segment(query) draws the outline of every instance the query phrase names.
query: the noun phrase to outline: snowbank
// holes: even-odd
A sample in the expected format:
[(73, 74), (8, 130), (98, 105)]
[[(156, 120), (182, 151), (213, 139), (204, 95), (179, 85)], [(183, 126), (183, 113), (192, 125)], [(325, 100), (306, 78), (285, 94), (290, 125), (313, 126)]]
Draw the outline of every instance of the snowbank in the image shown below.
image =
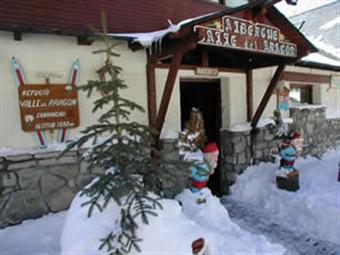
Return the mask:
[(235, 185), (231, 186), (232, 196), (233, 199), (249, 203), (268, 212), (278, 223), (289, 229), (307, 233), (323, 240), (327, 240), (340, 245), (340, 201), (339, 197), (340, 191), (340, 182), (337, 181), (338, 173), (338, 167), (337, 165), (340, 160), (340, 151), (333, 150), (324, 155), (321, 161), (315, 158), (300, 159), (296, 161), (296, 166), (300, 172), (300, 189), (296, 192), (290, 192), (277, 189), (275, 182), (275, 173), (279, 164), (265, 163), (255, 166), (248, 167), (244, 173), (240, 175)]
[(230, 219), (228, 212), (217, 197), (213, 196), (208, 188), (205, 188), (197, 193), (193, 193), (188, 189), (186, 189), (175, 198), (182, 204), (184, 214), (206, 230), (204, 236), (207, 241), (209, 254), (283, 254), (285, 250), (281, 245), (270, 243), (264, 236), (252, 234), (242, 229)]
[[(139, 227), (136, 235), (144, 240), (139, 245), (143, 252), (139, 253), (133, 250), (130, 254), (185, 254), (192, 255), (192, 242), (202, 237), (205, 241), (205, 255), (218, 254), (234, 254), (238, 253), (249, 254), (283, 254), (285, 250), (281, 245), (269, 243), (264, 236), (251, 234), (241, 229), (234, 223), (230, 219), (227, 211), (220, 202), (218, 198), (214, 197), (208, 189), (204, 189), (202, 192), (194, 194), (189, 190), (185, 190), (176, 198), (182, 203), (183, 209), (177, 200), (160, 199), (163, 209), (157, 209), (158, 217), (149, 217), (149, 225), (139, 223)], [(114, 232), (118, 230), (117, 222), (120, 211), (116, 203), (112, 201), (103, 212), (95, 211), (89, 219), (87, 215), (88, 208), (80, 206), (89, 199), (78, 194), (72, 203), (67, 215), (63, 231), (61, 237), (61, 255), (78, 254), (76, 255), (84, 254), (88, 255), (105, 254), (105, 250), (98, 250), (100, 243), (100, 239), (104, 238), (112, 231)], [(205, 199), (205, 203), (197, 204), (198, 197)]]

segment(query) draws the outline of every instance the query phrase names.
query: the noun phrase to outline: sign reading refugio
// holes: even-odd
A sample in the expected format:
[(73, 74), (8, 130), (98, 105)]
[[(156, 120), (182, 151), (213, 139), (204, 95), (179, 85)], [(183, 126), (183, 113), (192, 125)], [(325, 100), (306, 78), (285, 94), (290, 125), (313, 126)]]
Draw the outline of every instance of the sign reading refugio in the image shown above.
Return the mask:
[(258, 23), (254, 23), (248, 20), (227, 16), (223, 17), (205, 25), (204, 26), (198, 25), (194, 27), (194, 31), (202, 31), (204, 36), (202, 40), (198, 42), (202, 44), (241, 50), (259, 52), (268, 54), (277, 55), (288, 57), (297, 57), (297, 49), (296, 45), (291, 43), (280, 41), (280, 31), (278, 28)]
[(22, 127), (24, 131), (28, 132), (40, 130), (50, 130), (62, 128), (73, 128), (79, 126), (79, 109), (77, 87), (69, 84), (45, 84), (41, 85), (34, 84), (20, 85), (18, 89), (19, 95), (19, 103)]

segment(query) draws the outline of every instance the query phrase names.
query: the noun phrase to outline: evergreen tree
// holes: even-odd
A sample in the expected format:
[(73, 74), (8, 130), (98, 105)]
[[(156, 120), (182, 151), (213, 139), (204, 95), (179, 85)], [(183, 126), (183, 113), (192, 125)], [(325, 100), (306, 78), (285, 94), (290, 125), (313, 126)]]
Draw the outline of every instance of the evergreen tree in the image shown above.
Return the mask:
[[(121, 96), (121, 91), (128, 87), (120, 77), (121, 68), (114, 65), (112, 59), (120, 55), (112, 51), (117, 44), (108, 35), (106, 17), (102, 14), (102, 32), (96, 32), (98, 40), (104, 43), (104, 48), (93, 52), (105, 54), (106, 58), (104, 65), (98, 70), (99, 80), (92, 80), (78, 88), (87, 92), (89, 98), (93, 91), (101, 92), (102, 96), (94, 102), (93, 112), (102, 111), (97, 123), (84, 129), (80, 138), (68, 144), (66, 151), (75, 148), (82, 148), (88, 141), (92, 141), (92, 146), (83, 154), (83, 158), (88, 164), (89, 170), (98, 166), (108, 170), (106, 174), (97, 179), (93, 184), (82, 191), (82, 195), (86, 195), (91, 199), (83, 205), (89, 206), (88, 216), (90, 217), (94, 209), (103, 210), (112, 199), (121, 207), (120, 232), (112, 232), (106, 237), (102, 239), (100, 249), (107, 249), (109, 254), (126, 254), (133, 248), (140, 252), (138, 244), (141, 240), (135, 233), (138, 226), (136, 219), (140, 218), (147, 225), (149, 216), (156, 216), (154, 209), (161, 206), (159, 199), (161, 195), (161, 186), (163, 181), (174, 183), (172, 171), (188, 167), (187, 163), (164, 158), (153, 146), (156, 132), (151, 128), (129, 119), (131, 111), (144, 111), (142, 107), (134, 102)], [(159, 155), (152, 158), (151, 155)]]

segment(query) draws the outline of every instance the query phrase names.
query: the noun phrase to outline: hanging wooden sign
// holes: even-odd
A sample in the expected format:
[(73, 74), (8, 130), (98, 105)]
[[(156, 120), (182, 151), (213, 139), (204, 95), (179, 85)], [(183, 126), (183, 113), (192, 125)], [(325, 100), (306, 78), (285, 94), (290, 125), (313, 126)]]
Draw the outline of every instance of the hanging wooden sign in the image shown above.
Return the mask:
[(218, 68), (202, 67), (196, 67), (195, 69), (195, 73), (196, 75), (209, 76), (218, 76), (219, 70)]
[(18, 89), (19, 95), (19, 103), (21, 119), (22, 129), (27, 132), (42, 130), (51, 130), (63, 128), (74, 128), (79, 126), (79, 106), (77, 88), (75, 85), (67, 84), (27, 84), (25, 85), (20, 85)]
[(297, 57), (297, 48), (295, 44), (287, 42), (280, 41), (280, 31), (278, 28), (264, 24), (254, 23), (248, 20), (238, 18), (230, 16), (223, 16), (223, 17), (209, 23), (202, 25), (198, 25), (194, 27), (194, 31), (201, 31), (204, 36), (199, 43), (200, 44), (209, 45), (228, 48), (262, 53), (282, 56), (287, 57)]

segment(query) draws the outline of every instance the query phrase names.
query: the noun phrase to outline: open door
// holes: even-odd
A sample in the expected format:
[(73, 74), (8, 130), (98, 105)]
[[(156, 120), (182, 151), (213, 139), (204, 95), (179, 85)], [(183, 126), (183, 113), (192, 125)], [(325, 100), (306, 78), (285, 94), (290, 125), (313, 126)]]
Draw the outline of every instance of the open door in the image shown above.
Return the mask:
[[(202, 113), (205, 125), (205, 129), (208, 142), (216, 142), (220, 149), (219, 140), (220, 142), (219, 131), (221, 127), (221, 89), (220, 80), (205, 80), (200, 80), (180, 81), (180, 92), (181, 114), (181, 127), (183, 131), (186, 122), (189, 118), (192, 107), (198, 108)], [(221, 189), (220, 184), (220, 177), (219, 166), (217, 166), (214, 174), (209, 178), (208, 187), (212, 190), (213, 194), (219, 194)]]

